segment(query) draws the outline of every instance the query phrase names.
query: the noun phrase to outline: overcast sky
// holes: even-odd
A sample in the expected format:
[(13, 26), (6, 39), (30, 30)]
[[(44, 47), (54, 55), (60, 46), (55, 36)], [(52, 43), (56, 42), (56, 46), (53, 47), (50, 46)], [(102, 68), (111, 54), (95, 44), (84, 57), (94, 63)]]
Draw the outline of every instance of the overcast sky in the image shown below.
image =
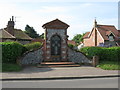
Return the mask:
[(95, 0), (55, 0), (0, 0), (0, 28), (2, 28), (6, 27), (7, 23), (7, 22), (11, 16), (15, 16), (16, 17), (15, 28), (22, 29), (23, 31), (26, 25), (27, 24), (31, 26), (40, 34), (44, 32), (44, 30), (42, 27), (42, 25), (57, 18), (71, 26), (68, 29), (68, 35), (71, 37), (68, 39), (72, 39), (74, 35), (83, 33), (91, 30), (93, 26), (93, 24), (95, 17), (96, 17), (98, 24), (113, 25), (115, 25), (118, 30), (118, 0), (96, 0), (98, 2), (95, 2)]

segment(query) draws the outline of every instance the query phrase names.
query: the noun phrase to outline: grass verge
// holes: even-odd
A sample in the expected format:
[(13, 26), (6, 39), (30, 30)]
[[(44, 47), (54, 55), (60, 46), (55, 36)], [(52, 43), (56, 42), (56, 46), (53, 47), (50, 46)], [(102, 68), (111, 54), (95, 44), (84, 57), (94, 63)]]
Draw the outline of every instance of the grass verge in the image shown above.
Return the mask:
[(2, 65), (2, 72), (17, 72), (22, 70), (22, 67), (16, 64), (12, 64), (4, 63)]
[(98, 67), (105, 70), (120, 70), (120, 66), (117, 61), (101, 61), (99, 65), (96, 66)]

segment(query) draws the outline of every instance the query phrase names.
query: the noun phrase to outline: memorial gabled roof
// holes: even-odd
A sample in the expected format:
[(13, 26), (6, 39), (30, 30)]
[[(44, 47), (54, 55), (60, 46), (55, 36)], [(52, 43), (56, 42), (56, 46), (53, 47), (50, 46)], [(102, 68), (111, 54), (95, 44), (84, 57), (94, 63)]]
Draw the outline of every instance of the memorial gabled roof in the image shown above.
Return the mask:
[(56, 19), (47, 23), (42, 26), (44, 29), (66, 29), (70, 26), (69, 25), (65, 23), (58, 19)]

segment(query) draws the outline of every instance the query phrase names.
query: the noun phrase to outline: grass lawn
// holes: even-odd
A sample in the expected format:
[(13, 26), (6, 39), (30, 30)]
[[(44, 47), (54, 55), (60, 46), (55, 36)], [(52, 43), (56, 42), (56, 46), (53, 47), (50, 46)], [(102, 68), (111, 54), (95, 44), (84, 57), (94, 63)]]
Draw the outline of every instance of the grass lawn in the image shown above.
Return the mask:
[(117, 61), (101, 61), (99, 65), (96, 66), (102, 68), (100, 69), (109, 70), (120, 70), (120, 63), (119, 65)]
[(22, 67), (16, 64), (3, 63), (2, 66), (2, 72), (17, 72), (22, 70)]

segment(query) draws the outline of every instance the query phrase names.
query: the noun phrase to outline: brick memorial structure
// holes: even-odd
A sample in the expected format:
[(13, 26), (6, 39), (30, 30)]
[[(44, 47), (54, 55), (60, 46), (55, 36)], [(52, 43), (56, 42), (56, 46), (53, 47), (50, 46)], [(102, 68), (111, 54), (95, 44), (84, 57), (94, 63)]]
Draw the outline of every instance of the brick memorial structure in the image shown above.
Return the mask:
[(23, 64), (38, 64), (44, 62), (66, 62), (83, 63), (91, 63), (91, 62), (83, 53), (79, 52), (73, 50), (68, 47), (68, 40), (67, 29), (69, 26), (69, 25), (63, 22), (58, 19), (56, 19), (52, 21), (47, 23), (42, 26), (45, 30), (45, 38), (43, 44), (43, 46), (37, 50), (35, 50), (25, 53), (19, 60), (20, 63)]
[(45, 24), (42, 26), (45, 30), (45, 37), (44, 52), (44, 61), (55, 61), (53, 62), (67, 61), (67, 28), (70, 26), (65, 23), (57, 19), (55, 20), (54, 20)]

